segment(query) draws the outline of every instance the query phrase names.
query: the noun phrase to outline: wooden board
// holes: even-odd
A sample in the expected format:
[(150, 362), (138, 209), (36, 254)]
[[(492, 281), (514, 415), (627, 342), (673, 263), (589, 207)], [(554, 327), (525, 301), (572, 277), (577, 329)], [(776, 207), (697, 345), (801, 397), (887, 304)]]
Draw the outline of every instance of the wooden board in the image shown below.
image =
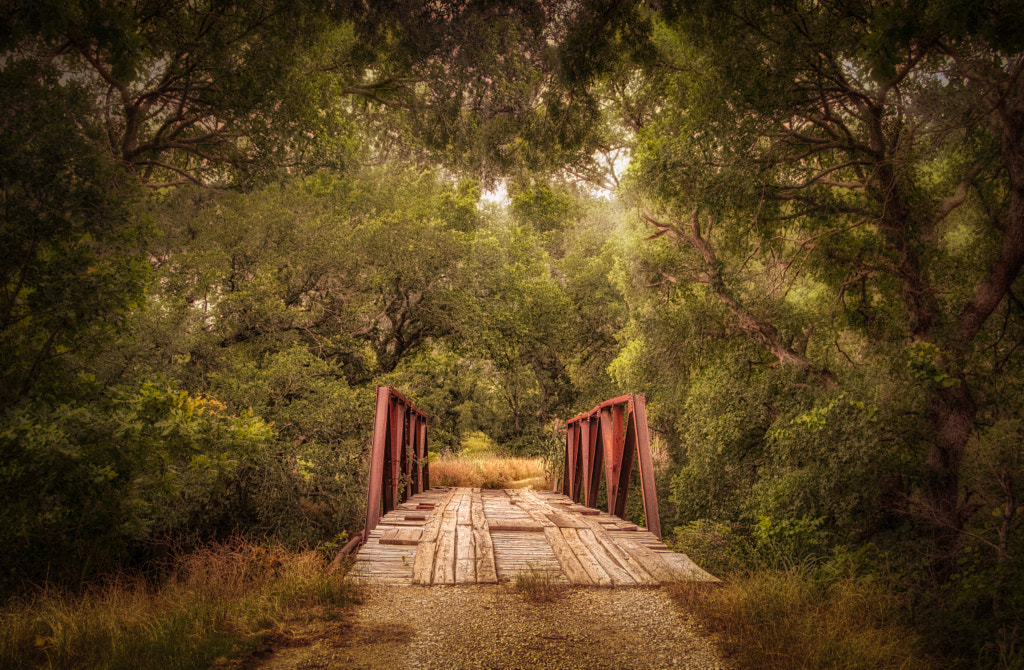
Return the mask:
[(550, 513), (546, 515), (551, 522), (556, 526), (563, 529), (568, 528), (577, 528), (575, 529), (588, 528), (582, 518), (576, 517), (572, 515), (563, 513)]
[(474, 489), (471, 502), (471, 515), (475, 552), (475, 574), (477, 583), (496, 583), (498, 580), (492, 539), (487, 524), (480, 489)]
[(414, 546), (418, 545), (423, 530), (419, 528), (403, 528), (389, 528), (385, 530), (379, 541), (380, 545), (409, 545)]
[(492, 521), (487, 522), (490, 532), (498, 532), (502, 531), (509, 532), (543, 532), (543, 527), (531, 521), (524, 521), (509, 519), (510, 520)]

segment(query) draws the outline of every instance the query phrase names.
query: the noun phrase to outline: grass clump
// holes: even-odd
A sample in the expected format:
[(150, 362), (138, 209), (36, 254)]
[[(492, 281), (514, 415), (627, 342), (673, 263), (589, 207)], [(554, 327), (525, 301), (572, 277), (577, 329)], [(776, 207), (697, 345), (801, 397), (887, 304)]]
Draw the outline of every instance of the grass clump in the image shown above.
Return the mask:
[(561, 596), (564, 590), (564, 585), (558, 581), (551, 571), (537, 569), (531, 566), (527, 571), (521, 572), (515, 575), (510, 584), (512, 590), (521, 594), (528, 602), (539, 603), (553, 602)]
[(70, 594), (51, 589), (6, 604), (0, 611), (0, 668), (158, 668), (162, 670), (208, 667), (220, 659), (237, 658), (257, 649), (283, 622), (328, 611), (355, 600), (355, 591), (339, 576), (325, 573), (325, 560), (314, 551), (290, 552), (279, 546), (263, 547), (239, 541), (211, 546), (180, 558), (165, 581), (156, 587), (139, 578), (120, 577), (84, 593)]
[(940, 667), (922, 651), (919, 637), (899, 621), (901, 607), (897, 598), (875, 584), (850, 578), (821, 583), (800, 567), (786, 569), (765, 570), (733, 575), (721, 586), (689, 582), (674, 584), (669, 589), (674, 598), (718, 637), (721, 646), (739, 668), (868, 670), (877, 668), (926, 669)]

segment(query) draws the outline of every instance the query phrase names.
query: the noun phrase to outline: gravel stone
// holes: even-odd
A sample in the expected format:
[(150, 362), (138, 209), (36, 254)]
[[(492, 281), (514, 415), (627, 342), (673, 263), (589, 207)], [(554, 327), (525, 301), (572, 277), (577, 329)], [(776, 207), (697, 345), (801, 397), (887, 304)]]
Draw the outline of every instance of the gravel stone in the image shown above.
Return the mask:
[(555, 602), (532, 603), (505, 585), (470, 585), (466, 586), (365, 586), (361, 603), (344, 611), (341, 622), (298, 632), (289, 646), (278, 649), (258, 667), (263, 670), (342, 668), (435, 669), (633, 669), (640, 670), (669, 668), (728, 669), (710, 638), (704, 637), (662, 588), (566, 588)]

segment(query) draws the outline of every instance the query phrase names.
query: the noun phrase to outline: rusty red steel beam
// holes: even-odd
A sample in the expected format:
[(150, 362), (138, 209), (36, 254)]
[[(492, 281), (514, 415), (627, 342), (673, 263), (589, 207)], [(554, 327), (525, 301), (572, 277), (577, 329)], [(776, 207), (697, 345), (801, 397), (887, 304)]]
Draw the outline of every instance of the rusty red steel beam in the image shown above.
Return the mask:
[(371, 448), (370, 467), (365, 524), (361, 537), (365, 540), (383, 516), (413, 495), (429, 488), (429, 468), (427, 454), (427, 415), (393, 387), (379, 385), (376, 389), (375, 415)]
[(605, 481), (608, 511), (621, 518), (624, 514), (634, 462), (639, 469), (642, 501), (648, 530), (660, 539), (662, 535), (657, 501), (646, 411), (646, 400), (644, 394), (629, 394), (607, 400), (567, 421), (565, 464), (562, 492), (573, 500), (589, 507), (596, 507), (602, 473)]
[(632, 398), (634, 397), (633, 394), (624, 395), (601, 402), (589, 411), (583, 412), (568, 420), (569, 423), (577, 421), (582, 418), (586, 417), (590, 417), (598, 413), (601, 409), (614, 405), (630, 403)]
[(342, 548), (338, 552), (327, 568), (327, 572), (331, 573), (337, 570), (341, 565), (344, 560), (357, 546), (363, 542), (365, 533), (362, 530), (354, 534)]

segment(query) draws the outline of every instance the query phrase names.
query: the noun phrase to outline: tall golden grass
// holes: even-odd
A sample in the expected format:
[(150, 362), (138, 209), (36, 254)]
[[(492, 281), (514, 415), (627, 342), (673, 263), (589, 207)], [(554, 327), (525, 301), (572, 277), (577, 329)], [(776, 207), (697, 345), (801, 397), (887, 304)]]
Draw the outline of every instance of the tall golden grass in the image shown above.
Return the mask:
[(896, 598), (875, 584), (844, 579), (828, 584), (817, 583), (798, 567), (787, 570), (767, 570), (732, 576), (721, 586), (692, 582), (671, 585), (670, 592), (680, 604), (717, 636), (720, 645), (737, 668), (779, 670), (811, 669), (874, 670), (880, 668), (899, 668), (903, 670), (932, 670), (941, 666), (924, 652), (918, 636), (899, 621), (900, 609)]
[(547, 464), (543, 458), (499, 457), (493, 455), (475, 458), (462, 458), (458, 456), (444, 455), (430, 463), (430, 480), (432, 485), (497, 489), (530, 488), (540, 490), (553, 488), (554, 481), (548, 471)]
[(327, 574), (325, 558), (314, 551), (290, 552), (279, 546), (264, 547), (238, 541), (209, 547), (181, 558), (165, 581), (156, 587), (139, 578), (120, 577), (78, 596), (50, 589), (5, 605), (0, 611), (0, 668), (158, 668), (163, 669), (209, 667), (220, 659), (243, 656), (256, 648), (285, 621), (319, 609), (326, 611), (355, 600), (355, 591), (338, 575)]

